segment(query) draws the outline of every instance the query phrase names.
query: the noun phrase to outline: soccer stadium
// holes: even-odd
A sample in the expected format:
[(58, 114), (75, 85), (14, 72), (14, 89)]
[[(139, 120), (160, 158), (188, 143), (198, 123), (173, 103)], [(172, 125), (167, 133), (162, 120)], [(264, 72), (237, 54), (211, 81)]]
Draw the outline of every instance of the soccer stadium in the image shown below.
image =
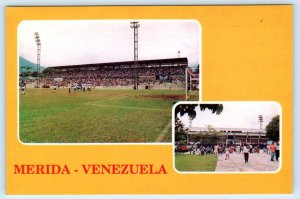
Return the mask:
[[(158, 143), (171, 142), (171, 112), (173, 104), (182, 100), (199, 100), (199, 64), (194, 67), (190, 67), (190, 56), (182, 53), (179, 49), (174, 49), (174, 55), (156, 56), (139, 56), (143, 52), (139, 45), (143, 46), (140, 37), (144, 32), (136, 32), (149, 22), (135, 22), (125, 21), (121, 23), (129, 27), (127, 31), (130, 35), (131, 42), (128, 48), (133, 59), (129, 60), (118, 58), (118, 54), (114, 54), (113, 59), (96, 59), (92, 61), (67, 61), (67, 55), (59, 58), (64, 61), (53, 63), (42, 65), (44, 57), (55, 54), (46, 52), (48, 45), (42, 46), (44, 38), (42, 32), (32, 32), (32, 39), (36, 46), (32, 51), (36, 54), (24, 65), (19, 67), (19, 139), (25, 143)], [(109, 36), (107, 40), (115, 41), (113, 36)], [(30, 57), (31, 53), (26, 56), (21, 53), (19, 57)], [(77, 59), (74, 53), (71, 57)]]

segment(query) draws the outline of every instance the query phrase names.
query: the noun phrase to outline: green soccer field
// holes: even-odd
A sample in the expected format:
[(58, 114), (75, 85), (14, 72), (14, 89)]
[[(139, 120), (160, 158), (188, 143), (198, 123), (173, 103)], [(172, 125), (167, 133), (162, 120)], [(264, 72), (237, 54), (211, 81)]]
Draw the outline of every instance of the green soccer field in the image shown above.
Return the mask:
[(176, 102), (185, 98), (184, 91), (154, 90), (141, 90), (137, 91), (131, 90), (93, 90), (89, 92), (82, 92), (70, 93), (66, 90), (59, 90), (54, 94), (52, 89), (27, 89), (25, 95), (20, 95), (19, 102), (19, 136), (21, 141), (27, 143), (111, 143), (128, 142), (133, 143), (156, 142), (171, 142), (171, 119), (172, 105)]
[(214, 155), (206, 155), (202, 156), (194, 154), (175, 154), (175, 168), (179, 171), (199, 171), (206, 172), (215, 171), (216, 166), (217, 162), (217, 157)]

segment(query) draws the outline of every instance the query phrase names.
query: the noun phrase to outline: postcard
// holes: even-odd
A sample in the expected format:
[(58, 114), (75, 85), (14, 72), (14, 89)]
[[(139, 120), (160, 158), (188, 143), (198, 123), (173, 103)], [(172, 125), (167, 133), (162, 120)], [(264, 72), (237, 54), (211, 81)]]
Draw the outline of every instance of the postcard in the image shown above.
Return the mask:
[(101, 194), (283, 194), (292, 192), (292, 170), (293, 48), (293, 7), (288, 5), (250, 6), (95, 6), (61, 7), (6, 7), (6, 194), (14, 195)]

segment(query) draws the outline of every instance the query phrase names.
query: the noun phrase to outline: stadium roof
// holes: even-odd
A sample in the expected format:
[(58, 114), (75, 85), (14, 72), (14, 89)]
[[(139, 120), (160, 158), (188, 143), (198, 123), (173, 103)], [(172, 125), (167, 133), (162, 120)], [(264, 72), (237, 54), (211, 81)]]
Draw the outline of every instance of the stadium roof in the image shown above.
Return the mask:
[[(251, 132), (260, 132), (260, 129), (248, 128), (226, 128), (214, 127), (212, 128), (216, 130), (216, 131), (225, 132), (240, 132), (244, 133)], [(191, 127), (189, 131), (198, 132), (204, 132), (209, 131), (208, 127)], [(263, 128), (261, 132), (265, 133), (265, 131)]]
[[(139, 66), (148, 66), (155, 67), (163, 65), (181, 65), (188, 66), (188, 60), (185, 56), (184, 58), (171, 58), (167, 59), (147, 60), (139, 60), (138, 63)], [(99, 67), (110, 66), (127, 67), (134, 66), (135, 61), (125, 61), (123, 62), (118, 62), (100, 63), (90, 64), (76, 65), (72, 65), (56, 66), (50, 67), (48, 68), (59, 69), (80, 68), (89, 67)]]

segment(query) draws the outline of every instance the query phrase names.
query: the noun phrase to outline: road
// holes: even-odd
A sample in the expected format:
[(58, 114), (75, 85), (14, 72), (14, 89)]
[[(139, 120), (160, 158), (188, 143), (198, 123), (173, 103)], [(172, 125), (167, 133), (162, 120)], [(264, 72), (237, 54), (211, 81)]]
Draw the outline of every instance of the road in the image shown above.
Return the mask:
[(260, 152), (262, 153), (254, 153), (256, 154), (250, 153), (249, 156), (249, 162), (245, 163), (243, 154), (235, 154), (237, 153), (230, 154), (230, 158), (227, 160), (225, 160), (225, 154), (222, 154), (224, 155), (218, 157), (218, 160), (215, 172), (274, 172), (278, 169), (280, 164), (275, 160), (274, 162), (270, 161), (270, 155)]

